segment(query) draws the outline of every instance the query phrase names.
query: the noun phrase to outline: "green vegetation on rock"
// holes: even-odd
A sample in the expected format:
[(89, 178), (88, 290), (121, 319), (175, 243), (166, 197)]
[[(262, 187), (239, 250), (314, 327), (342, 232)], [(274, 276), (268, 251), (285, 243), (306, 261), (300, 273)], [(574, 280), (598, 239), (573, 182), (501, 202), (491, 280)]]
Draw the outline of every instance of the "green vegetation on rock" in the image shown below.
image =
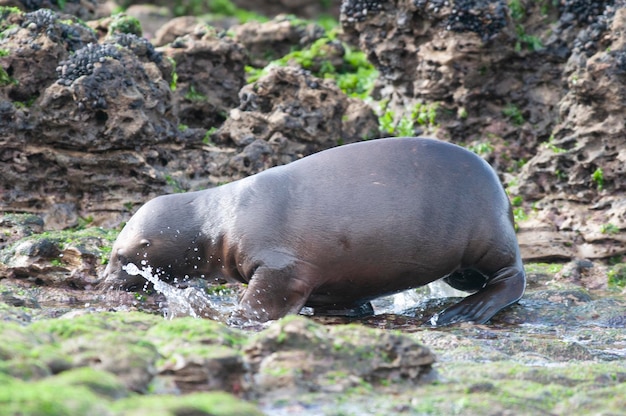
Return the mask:
[[(307, 48), (300, 50), (294, 51), (270, 63), (267, 67), (259, 69), (247, 66), (248, 83), (252, 83), (267, 73), (271, 66), (286, 66), (292, 64), (296, 64), (305, 69), (310, 70), (317, 77), (335, 80), (338, 87), (349, 96), (364, 99), (368, 97), (378, 76), (378, 72), (372, 64), (368, 62), (363, 52), (353, 50), (346, 44), (335, 39), (336, 35), (331, 32), (325, 37), (320, 38)], [(331, 61), (332, 55), (337, 62), (337, 50), (342, 48), (341, 65), (335, 67)]]
[(0, 416), (13, 416), (18, 415), (41, 416), (126, 415), (173, 415), (187, 414), (223, 416), (254, 416), (263, 414), (252, 404), (247, 403), (227, 393), (222, 392), (200, 393), (178, 396), (165, 395), (157, 396), (140, 396), (130, 393), (118, 379), (110, 373), (89, 368), (78, 368), (32, 383), (28, 383), (0, 373)]
[(528, 35), (521, 21), (526, 17), (526, 11), (523, 3), (519, 0), (509, 0), (508, 4), (512, 19), (516, 22), (515, 26), (516, 26), (517, 37), (518, 37), (515, 48), (517, 51), (521, 51), (523, 46), (529, 50), (536, 51), (544, 47), (540, 39), (536, 36)]
[(394, 111), (386, 109), (379, 118), (380, 130), (386, 134), (399, 137), (410, 136), (414, 136), (417, 128), (427, 128), (432, 129), (437, 127), (436, 116), (437, 118), (438, 103), (415, 103), (409, 115), (402, 114), (398, 117)]
[(5, 69), (0, 66), (0, 87), (6, 86), (11, 84), (18, 85), (18, 81), (13, 78), (9, 76)]
[(112, 16), (112, 21), (109, 26), (108, 34), (111, 35), (117, 33), (133, 34), (139, 37), (143, 36), (142, 35), (142, 28), (140, 23), (137, 18), (121, 13)]
[(74, 229), (51, 231), (30, 235), (16, 242), (0, 251), (0, 260), (6, 261), (6, 259), (20, 250), (37, 250), (41, 245), (50, 246), (55, 246), (57, 251), (62, 251), (70, 247), (78, 248), (82, 253), (87, 252), (101, 259), (103, 265), (108, 259), (112, 245), (119, 231), (115, 230), (108, 230), (98, 227), (79, 227)]
[(525, 121), (522, 113), (518, 107), (513, 104), (509, 104), (502, 110), (502, 114), (507, 117), (517, 126), (521, 126)]
[(0, 383), (2, 387), (0, 391), (0, 416), (28, 415), (33, 416), (50, 416), (63, 415), (74, 416), (92, 414), (104, 414), (108, 413), (105, 405), (88, 387), (77, 385), (68, 386), (64, 381), (53, 378), (43, 380), (36, 383), (26, 383), (8, 376), (0, 375)]
[(617, 288), (621, 289), (626, 288), (626, 264), (622, 263), (623, 264), (618, 264), (611, 267), (607, 274), (608, 276), (608, 284), (610, 288)]
[(0, 6), (0, 31), (4, 31), (6, 28), (4, 22), (7, 17), (11, 14), (22, 14), (22, 11), (18, 7)]
[(191, 415), (222, 416), (260, 416), (264, 415), (253, 404), (247, 403), (227, 393), (221, 392), (209, 392), (207, 393), (197, 393), (180, 396), (163, 395), (157, 396), (138, 396), (113, 403), (111, 407), (117, 414), (130, 416), (135, 415), (149, 415), (168, 416)]
[(563, 264), (559, 263), (525, 263), (524, 267), (527, 273), (546, 274), (553, 275), (559, 272), (563, 269)]
[(600, 191), (603, 189), (604, 185), (604, 174), (602, 168), (598, 167), (592, 174), (592, 180), (596, 185), (598, 190)]

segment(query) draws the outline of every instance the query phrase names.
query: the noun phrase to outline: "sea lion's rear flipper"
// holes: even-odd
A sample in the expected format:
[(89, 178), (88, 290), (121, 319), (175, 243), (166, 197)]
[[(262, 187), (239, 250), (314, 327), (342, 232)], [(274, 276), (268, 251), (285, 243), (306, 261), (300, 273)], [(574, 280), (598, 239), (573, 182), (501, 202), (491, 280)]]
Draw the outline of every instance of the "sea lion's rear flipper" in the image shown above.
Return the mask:
[(486, 285), (475, 293), (468, 296), (456, 304), (449, 307), (431, 318), (430, 324), (436, 326), (443, 326), (463, 322), (472, 322), (478, 324), (482, 324), (486, 322), (499, 311), (509, 305), (519, 300), (522, 296), (524, 292), (526, 279), (521, 263), (517, 266), (506, 267), (500, 270), (496, 273), (488, 280)]
[(444, 281), (450, 286), (455, 289), (467, 292), (475, 292), (483, 288), (488, 281), (488, 277), (476, 270), (471, 268), (467, 269), (459, 270), (443, 278)]

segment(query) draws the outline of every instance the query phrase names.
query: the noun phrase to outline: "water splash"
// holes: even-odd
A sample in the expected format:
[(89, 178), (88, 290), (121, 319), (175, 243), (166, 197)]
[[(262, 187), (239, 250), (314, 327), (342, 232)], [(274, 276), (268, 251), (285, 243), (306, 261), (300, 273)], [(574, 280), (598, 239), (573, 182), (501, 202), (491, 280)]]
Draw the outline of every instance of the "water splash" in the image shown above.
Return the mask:
[(144, 266), (140, 269), (134, 263), (129, 263), (122, 268), (130, 275), (140, 275), (153, 284), (155, 290), (163, 294), (169, 303), (165, 313), (166, 318), (171, 319), (181, 316), (190, 316), (198, 318), (206, 318), (226, 322), (235, 305), (228, 307), (227, 302), (222, 299), (215, 299), (205, 293), (200, 289), (192, 287), (188, 287), (184, 289), (179, 289), (164, 282), (159, 279), (158, 274), (154, 273), (151, 266)]
[(432, 299), (439, 299), (449, 297), (465, 297), (468, 293), (457, 290), (448, 285), (442, 280), (437, 280), (425, 286), (416, 289), (408, 290), (392, 295), (376, 299), (371, 302), (375, 310), (375, 314), (388, 314), (403, 315), (415, 308), (419, 307), (420, 304)]

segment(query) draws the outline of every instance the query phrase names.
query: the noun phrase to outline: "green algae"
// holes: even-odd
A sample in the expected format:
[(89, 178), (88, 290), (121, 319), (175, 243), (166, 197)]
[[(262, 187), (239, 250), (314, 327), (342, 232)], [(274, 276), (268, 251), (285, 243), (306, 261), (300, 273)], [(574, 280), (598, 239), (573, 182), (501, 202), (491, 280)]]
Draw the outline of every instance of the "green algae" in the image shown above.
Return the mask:
[[(200, 414), (255, 414), (257, 407), (222, 393), (175, 396), (164, 395), (168, 390), (158, 388), (158, 380), (168, 380), (175, 368), (210, 369), (212, 382), (230, 389), (228, 374), (245, 375), (246, 361), (256, 356), (273, 358), (252, 374), (263, 378), (262, 388), (276, 395), (275, 403), (265, 407), (270, 415), (274, 409), (302, 405), (319, 414), (362, 414), (365, 408), (372, 414), (392, 414), (399, 413), (432, 415), (451, 414), (584, 414), (590, 410), (619, 414), (626, 378), (626, 366), (622, 360), (602, 361), (590, 358), (586, 340), (598, 340), (618, 348), (625, 341), (623, 328), (585, 328), (563, 332), (529, 333), (522, 329), (472, 326), (420, 331), (410, 335), (396, 330), (382, 331), (359, 324), (325, 325), (301, 316), (289, 316), (257, 334), (231, 328), (216, 322), (188, 317), (166, 320), (159, 316), (136, 312), (76, 313), (60, 319), (42, 319), (26, 325), (0, 321), (0, 338), (12, 341), (0, 346), (0, 383), (14, 389), (30, 390), (16, 395), (9, 408), (16, 409), (27, 400), (36, 400), (42, 415), (58, 413), (67, 414), (178, 414), (189, 412)], [(410, 383), (398, 369), (387, 374), (387, 365), (398, 358), (389, 351), (414, 352), (416, 343), (406, 344), (409, 349), (394, 349), (406, 337), (426, 345), (444, 357), (435, 366), (440, 376), (436, 382)], [(277, 393), (275, 388), (283, 382), (310, 390), (294, 396)], [(80, 398), (67, 393), (53, 398), (48, 391), (55, 388), (75, 392)], [(582, 314), (577, 309), (591, 303), (590, 299), (570, 308), (570, 317)], [(160, 393), (140, 396), (132, 391)], [(221, 401), (221, 411), (215, 408), (217, 401)]]
[(98, 396), (86, 386), (68, 383), (71, 377), (66, 376), (62, 378), (52, 377), (33, 383), (28, 383), (0, 374), (0, 383), (2, 387), (0, 391), (0, 416), (28, 415), (33, 416), (79, 415), (96, 414), (102, 415), (111, 414)]
[(109, 26), (108, 32), (109, 36), (116, 33), (133, 34), (141, 38), (143, 32), (142, 29), (141, 24), (138, 19), (132, 16), (129, 16), (123, 13), (120, 13), (115, 15), (111, 16), (112, 20)]
[(219, 392), (197, 393), (182, 396), (171, 396), (167, 395), (157, 396), (133, 397), (132, 399), (120, 400), (111, 406), (116, 413), (131, 416), (137, 416), (141, 415), (152, 416), (204, 415), (211, 416), (257, 416), (264, 415), (253, 404), (247, 403), (227, 393)]
[(228, 327), (215, 321), (198, 319), (190, 317), (184, 317), (173, 320), (162, 320), (158, 322), (148, 330), (146, 335), (155, 340), (159, 341), (168, 342), (175, 339), (185, 340), (185, 342), (196, 342), (206, 344), (218, 344), (230, 347), (241, 345), (246, 339), (246, 335), (242, 332)]
[(229, 394), (220, 392), (206, 393), (197, 393), (184, 396), (140, 396), (130, 393), (116, 377), (108, 372), (85, 368), (71, 370), (36, 382), (28, 383), (0, 373), (0, 416), (11, 415), (47, 416), (58, 415), (70, 416), (97, 415), (177, 415), (186, 414), (224, 416), (249, 415), (253, 416), (262, 414), (253, 404), (247, 403)]
[[(427, 408), (432, 409), (426, 414), (495, 414), (497, 409), (505, 409), (516, 414), (526, 414), (549, 413), (566, 403), (579, 392), (585, 392), (586, 397), (593, 397), (597, 389), (604, 389), (605, 385), (599, 385), (596, 380), (608, 377), (616, 380), (610, 390), (617, 392), (623, 388), (625, 382), (618, 383), (620, 371), (624, 371), (624, 365), (617, 366), (613, 363), (581, 362), (566, 363), (561, 366), (534, 366), (508, 361), (491, 363), (448, 363), (440, 368), (442, 383), (422, 387), (425, 399), (415, 410), (422, 411)], [(603, 408), (602, 403), (596, 402), (597, 409)], [(471, 388), (480, 385), (487, 386), (486, 388)]]
[(524, 264), (525, 273), (546, 274), (552, 275), (561, 271), (564, 265), (565, 264), (559, 263), (528, 263)]
[(82, 228), (63, 230), (46, 231), (41, 233), (31, 233), (0, 250), (0, 261), (7, 262), (10, 257), (16, 254), (28, 255), (28, 252), (19, 252), (25, 250), (31, 250), (33, 245), (42, 244), (52, 245), (60, 251), (73, 247), (80, 251), (81, 253), (88, 254), (100, 259), (103, 265), (108, 261), (112, 246), (118, 234), (118, 230), (106, 229), (99, 227), (87, 227)]
[(75, 337), (83, 335), (92, 335), (98, 333), (105, 333), (111, 331), (117, 331), (122, 333), (139, 334), (144, 333), (147, 329), (156, 324), (163, 321), (163, 317), (137, 312), (118, 313), (112, 312), (102, 312), (98, 313), (86, 313), (79, 316), (73, 316), (72, 319), (56, 319), (42, 320), (32, 323), (29, 327), (31, 331), (47, 333), (57, 336), (61, 340)]
[(617, 289), (621, 289), (626, 288), (626, 263), (620, 263), (618, 264), (612, 265), (610, 269), (607, 274), (609, 288)]
[[(277, 66), (285, 66), (295, 64), (312, 72), (312, 74), (320, 78), (333, 79), (338, 87), (348, 96), (364, 99), (370, 95), (379, 73), (367, 59), (365, 53), (353, 49), (347, 44), (336, 40), (336, 33), (331, 30), (326, 36), (317, 40), (307, 47), (290, 53), (271, 62), (264, 68), (259, 68), (246, 67), (247, 82), (252, 83), (269, 72), (270, 68)], [(331, 61), (331, 57), (336, 53), (337, 45), (344, 50), (339, 65), (335, 66)]]

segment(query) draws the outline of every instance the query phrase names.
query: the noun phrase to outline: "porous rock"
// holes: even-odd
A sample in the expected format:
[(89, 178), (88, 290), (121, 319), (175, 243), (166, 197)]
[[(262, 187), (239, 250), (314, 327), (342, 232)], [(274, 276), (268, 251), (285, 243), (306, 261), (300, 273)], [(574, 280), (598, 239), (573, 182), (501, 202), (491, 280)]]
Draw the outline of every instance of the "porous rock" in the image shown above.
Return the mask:
[(283, 13), (291, 14), (306, 18), (315, 18), (323, 14), (330, 14), (334, 16), (338, 15), (341, 0), (320, 1), (316, 0), (233, 0), (233, 3), (239, 7), (246, 10), (252, 10), (267, 16), (274, 16)]
[(231, 143), (244, 150), (231, 159), (230, 165), (233, 177), (237, 178), (255, 173), (268, 167), (287, 163), (309, 154), (335, 146), (341, 143), (349, 143), (378, 136), (378, 122), (372, 110), (364, 103), (348, 97), (329, 80), (322, 80), (301, 69), (293, 67), (275, 67), (257, 81), (244, 87), (240, 92), (240, 106), (232, 110), (224, 125), (212, 136), (217, 143)]
[[(60, 229), (77, 226), (84, 217), (94, 225), (115, 226), (130, 216), (135, 208), (156, 195), (180, 191), (205, 189), (338, 144), (373, 137), (377, 134), (377, 120), (371, 109), (361, 102), (350, 99), (331, 83), (291, 69), (281, 70), (286, 76), (270, 76), (256, 83), (264, 90), (256, 93), (268, 109), (254, 110), (252, 92), (245, 92), (243, 105), (239, 93), (245, 81), (244, 66), (248, 60), (240, 43), (203, 25), (194, 26), (192, 31), (157, 49), (144, 38), (129, 33), (115, 33), (104, 36), (109, 30), (103, 25), (98, 41), (93, 31), (81, 25), (88, 38), (77, 37), (70, 42), (60, 35), (68, 24), (52, 11), (41, 12), (46, 25), (38, 37), (46, 40), (37, 59), (51, 64), (42, 71), (27, 67), (26, 73), (33, 74), (31, 90), (18, 93), (12, 85), (0, 88), (0, 122), (1, 200), (3, 210), (41, 214), (45, 229)], [(13, 49), (1, 62), (14, 62), (20, 39), (33, 37), (31, 32), (19, 27), (4, 32), (3, 44)], [(206, 129), (219, 127), (232, 109), (238, 106), (228, 126), (217, 135), (209, 136)], [(16, 105), (14, 94), (27, 95), (33, 91), (41, 91), (28, 106)], [(248, 135), (269, 128), (274, 130), (251, 145)], [(24, 22), (27, 14), (10, 11), (6, 21)], [(19, 88), (30, 83), (20, 78)]]
[(173, 42), (159, 49), (166, 57), (173, 60), (176, 77), (176, 83), (173, 93), (177, 102), (179, 119), (184, 125), (194, 128), (200, 127), (208, 129), (220, 126), (225, 119), (230, 109), (238, 105), (238, 93), (245, 83), (245, 66), (247, 62), (247, 58), (241, 45), (229, 38), (218, 34), (213, 28), (201, 25), (196, 27), (194, 33), (179, 37)]
[(404, 382), (415, 384), (433, 379), (436, 375), (432, 367), (435, 361), (434, 355), (427, 349), (404, 335), (387, 331), (381, 331), (360, 326), (323, 326), (303, 317), (295, 316), (280, 320), (261, 333), (246, 346), (243, 351), (254, 378), (254, 388), (261, 393), (283, 391), (306, 392), (315, 391), (340, 392), (360, 384), (364, 381), (369, 383)]
[[(67, 15), (62, 16), (48, 9), (40, 9), (35, 11), (26, 13), (9, 13), (2, 17), (7, 20), (0, 23), (0, 30), (4, 30), (4, 35), (0, 40), (0, 48), (6, 52), (0, 58), (0, 65), (12, 80), (0, 90), (0, 98), (4, 95), (6, 99), (26, 103), (33, 101), (45, 87), (57, 79), (56, 67), (58, 62), (67, 58), (69, 54), (96, 40), (95, 33), (88, 28), (79, 23), (75, 17)], [(38, 70), (31, 70), (35, 64)]]
[[(513, 45), (508, 15), (503, 1), (406, 1), (351, 0), (342, 2), (341, 21), (348, 40), (367, 53), (368, 58), (381, 73), (382, 79), (396, 88), (400, 94), (409, 97), (419, 96), (432, 100), (449, 99), (461, 87), (469, 72), (481, 66), (488, 66), (511, 54)], [(488, 42), (498, 37), (502, 42)]]
[(286, 55), (295, 48), (303, 49), (324, 35), (324, 30), (318, 24), (295, 20), (284, 15), (280, 15), (268, 22), (257, 22), (253, 21), (231, 28), (234, 39), (243, 45), (249, 56), (251, 65), (258, 68), (263, 68), (271, 61)]
[[(568, 78), (568, 91), (559, 103), (560, 119), (549, 144), (539, 147), (537, 154), (523, 167), (520, 176), (518, 191), (532, 201), (540, 201), (534, 205), (542, 209), (534, 218), (535, 227), (522, 224), (522, 232), (532, 233), (534, 228), (543, 227), (561, 235), (571, 235), (569, 251), (577, 258), (606, 258), (626, 253), (626, 207), (623, 196), (626, 189), (624, 180), (626, 159), (626, 127), (623, 122), (623, 110), (626, 105), (626, 37), (621, 29), (626, 23), (626, 9), (618, 8), (613, 14), (605, 13), (604, 17), (610, 17), (599, 51), (587, 58), (588, 49), (575, 50), (568, 63), (571, 72)], [(538, 245), (537, 249), (542, 250), (544, 245)]]
[(511, 194), (518, 197), (528, 218), (520, 218), (518, 236), (524, 259), (529, 260), (613, 257), (626, 253), (624, 232), (623, 181), (617, 179), (624, 175), (623, 137), (624, 77), (622, 26), (623, 1), (563, 1), (551, 5), (520, 1), (516, 7), (504, 1), (390, 0), (356, 0), (343, 2), (341, 20), (348, 41), (359, 46), (381, 73), (375, 95), (389, 99), (389, 108), (400, 114), (416, 102), (437, 103), (440, 110), (437, 115), (439, 137), (471, 145), (489, 142), (494, 150), (484, 156), (500, 173)]
[[(74, 237), (71, 241), (67, 241), (67, 235), (55, 235), (45, 236), (33, 234), (28, 237), (13, 241), (0, 250), (0, 278), (9, 277), (30, 285), (69, 289), (77, 289), (94, 288), (97, 281), (97, 268), (101, 266), (103, 247), (112, 243), (103, 230), (94, 228), (88, 235)], [(5, 215), (2, 222), (5, 224), (13, 219), (15, 224), (26, 228), (37, 216), (22, 216), (21, 220), (14, 221), (15, 216)], [(39, 219), (34, 227), (36, 232), (43, 226), (43, 220)]]

